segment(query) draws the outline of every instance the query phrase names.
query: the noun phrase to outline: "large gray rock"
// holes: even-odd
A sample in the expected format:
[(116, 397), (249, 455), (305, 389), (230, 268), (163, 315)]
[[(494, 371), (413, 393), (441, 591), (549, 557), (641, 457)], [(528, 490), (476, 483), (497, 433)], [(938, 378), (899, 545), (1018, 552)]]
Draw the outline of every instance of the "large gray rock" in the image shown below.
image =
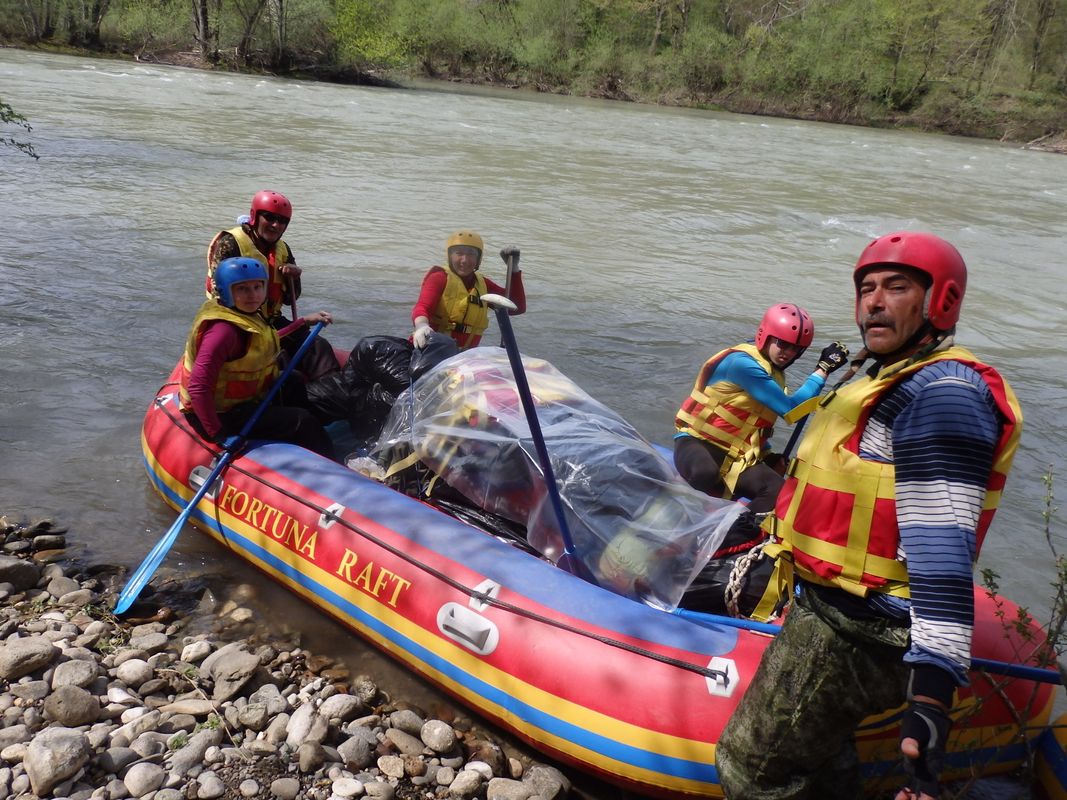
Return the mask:
[(123, 781), (132, 797), (139, 798), (161, 787), (166, 777), (165, 769), (156, 764), (148, 762), (140, 762), (131, 766), (123, 777)]
[(200, 666), (200, 677), (214, 682), (213, 699), (217, 701), (224, 701), (234, 697), (252, 677), (260, 667), (260, 660), (256, 655), (248, 651), (242, 642), (234, 642), (223, 647), (207, 656)]
[(532, 785), (511, 779), (494, 777), (489, 781), (485, 800), (528, 800), (536, 793)]
[(184, 775), (195, 766), (201, 765), (205, 754), (210, 747), (218, 745), (222, 741), (223, 733), (221, 729), (214, 729), (206, 728), (191, 736), (187, 743), (173, 754), (170, 765), (171, 771), (180, 776)]
[(319, 713), (311, 702), (302, 705), (292, 714), (287, 727), (286, 744), (292, 749), (297, 749), (306, 742), (317, 743), (322, 743), (328, 734), (329, 730), (328, 720)]
[(60, 650), (44, 637), (32, 636), (19, 639), (10, 639), (0, 645), (0, 679), (12, 681), (34, 672), (45, 668), (59, 655)]
[(0, 555), (0, 583), (8, 583), (12, 584), (14, 591), (20, 592), (35, 587), (40, 579), (40, 570), (33, 562), (11, 556)]
[(53, 673), (51, 681), (52, 690), (66, 685), (88, 688), (99, 675), (99, 670), (95, 661), (82, 659), (74, 659), (57, 665)]
[(536, 794), (547, 800), (557, 800), (569, 794), (571, 786), (569, 780), (556, 768), (542, 764), (534, 764), (524, 773), (522, 781), (531, 785), (535, 790)]
[(44, 718), (56, 721), (60, 725), (72, 728), (93, 723), (97, 721), (100, 715), (101, 706), (98, 699), (85, 689), (71, 685), (63, 685), (54, 691), (45, 701), (43, 705)]
[(45, 796), (58, 784), (74, 775), (88, 762), (91, 755), (91, 749), (85, 735), (77, 731), (59, 727), (49, 727), (37, 734), (29, 744), (23, 762), (33, 793), (40, 797)]

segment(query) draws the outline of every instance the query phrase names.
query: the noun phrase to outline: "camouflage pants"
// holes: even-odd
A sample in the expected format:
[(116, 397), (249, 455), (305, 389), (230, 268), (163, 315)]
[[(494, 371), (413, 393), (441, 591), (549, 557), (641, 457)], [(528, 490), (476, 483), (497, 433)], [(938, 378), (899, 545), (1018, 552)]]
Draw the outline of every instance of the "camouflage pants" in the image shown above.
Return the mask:
[(908, 625), (884, 620), (861, 620), (848, 617), (805, 590), (789, 613), (781, 631), (765, 653), (753, 681), (728, 724), (716, 749), (716, 761), (720, 781), (728, 800), (855, 800), (862, 797), (858, 759), (851, 736), (863, 718), (904, 703), (909, 671), (901, 661), (908, 639)]

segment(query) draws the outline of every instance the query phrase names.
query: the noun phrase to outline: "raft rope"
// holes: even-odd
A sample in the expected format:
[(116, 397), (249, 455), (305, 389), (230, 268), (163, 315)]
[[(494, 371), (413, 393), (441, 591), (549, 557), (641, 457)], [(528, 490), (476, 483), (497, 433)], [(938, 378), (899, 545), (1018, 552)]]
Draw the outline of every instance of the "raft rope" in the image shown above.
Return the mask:
[(737, 618), (741, 617), (740, 606), (740, 596), (749, 571), (758, 561), (764, 557), (764, 548), (771, 540), (764, 540), (736, 561), (728, 579), (725, 591), (725, 601), (727, 610), (732, 617)]
[[(724, 687), (729, 687), (731, 680), (726, 670), (714, 669), (660, 653), (601, 634), (595, 633), (514, 605), (483, 592), (475, 590), (432, 567), (419, 561), (404, 551), (384, 541), (349, 521), (339, 517), (328, 510), (315, 504), (240, 467), (234, 460), (229, 467), (302, 505), (318, 512), (326, 519), (334, 521), (401, 559), (484, 605), (490, 605), (512, 614), (654, 660), (667, 665), (695, 673), (722, 683)], [(164, 405), (159, 406), (177, 428), (182, 431), (204, 450), (215, 454), (186, 422)], [(216, 503), (215, 518), (221, 533), (223, 528)], [(177, 384), (167, 383), (163, 388)]]

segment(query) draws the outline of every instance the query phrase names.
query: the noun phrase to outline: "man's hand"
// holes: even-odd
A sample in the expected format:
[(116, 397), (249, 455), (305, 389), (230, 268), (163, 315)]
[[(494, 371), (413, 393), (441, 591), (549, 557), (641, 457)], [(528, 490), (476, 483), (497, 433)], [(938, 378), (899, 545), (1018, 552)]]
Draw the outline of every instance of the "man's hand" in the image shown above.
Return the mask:
[(280, 271), (283, 276), (297, 278), (301, 276), (303, 270), (294, 263), (286, 263), (281, 266)]
[(310, 326), (320, 322), (322, 322), (328, 325), (332, 323), (332, 317), (329, 312), (319, 311), (303, 317), (304, 321)]
[(421, 350), (425, 347), (429, 340), (433, 330), (428, 324), (422, 324), (415, 328), (412, 339), (415, 347)]
[(900, 790), (894, 800), (934, 800), (940, 796), (939, 778), (944, 762), (946, 741), (951, 727), (951, 719), (942, 707), (934, 703), (921, 700), (913, 700), (904, 716), (901, 727), (901, 751), (905, 758), (905, 769), (909, 776), (908, 786)]
[(840, 341), (832, 343), (823, 349), (816, 368), (825, 371), (828, 375), (837, 369), (843, 366), (847, 363), (849, 351)]

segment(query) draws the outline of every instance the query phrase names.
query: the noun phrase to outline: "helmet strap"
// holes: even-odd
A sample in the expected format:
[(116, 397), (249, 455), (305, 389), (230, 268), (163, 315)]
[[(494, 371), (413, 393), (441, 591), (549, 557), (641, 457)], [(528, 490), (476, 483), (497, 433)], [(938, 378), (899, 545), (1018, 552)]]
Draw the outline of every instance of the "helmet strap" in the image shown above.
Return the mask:
[(868, 374), (875, 375), (887, 364), (891, 364), (904, 353), (911, 353), (900, 365), (900, 370), (923, 359), (931, 353), (942, 347), (947, 339), (950, 343), (955, 330), (941, 331), (933, 328), (927, 320), (901, 347), (890, 353), (884, 354), (871, 354), (873, 361), (872, 367), (868, 370)]

